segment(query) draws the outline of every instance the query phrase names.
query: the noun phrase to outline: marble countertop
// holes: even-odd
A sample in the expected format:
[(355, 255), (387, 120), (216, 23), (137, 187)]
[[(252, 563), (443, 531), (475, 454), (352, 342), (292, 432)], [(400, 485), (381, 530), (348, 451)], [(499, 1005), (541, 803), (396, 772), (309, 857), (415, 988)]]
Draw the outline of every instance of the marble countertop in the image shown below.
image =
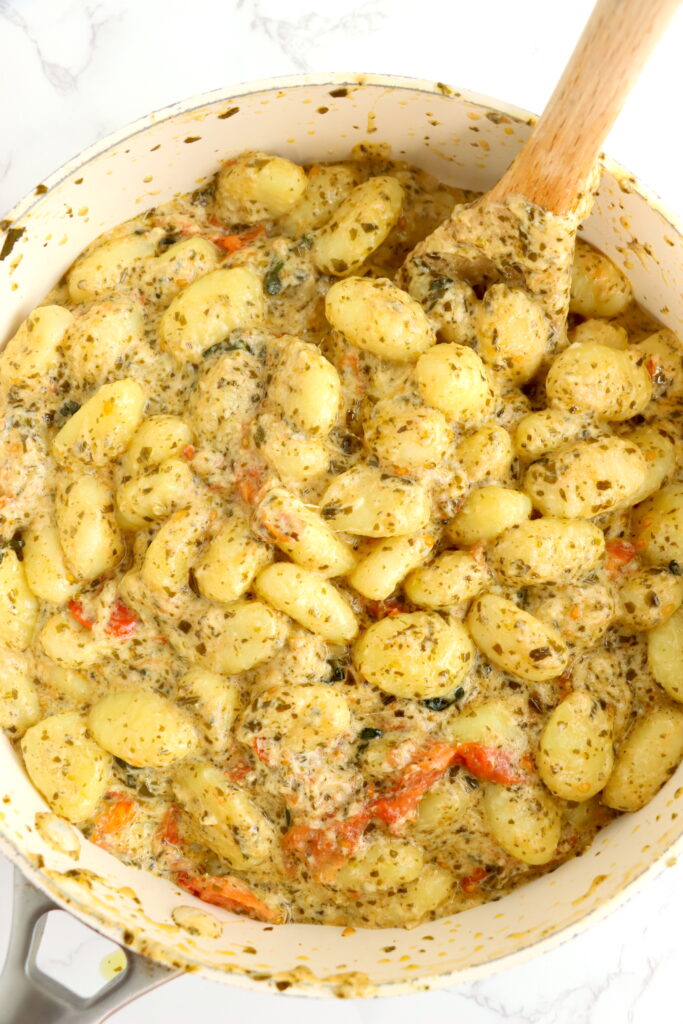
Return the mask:
[[(559, 4), (541, 0), (478, 0), (474, 3), (435, 0), (195, 0), (187, 7), (154, 0), (0, 0), (0, 76), (3, 100), (0, 110), (0, 215), (69, 157), (110, 131), (178, 99), (235, 82), (303, 71), (377, 71), (438, 80), (505, 99), (536, 112), (542, 108), (592, 6), (591, 0)], [(406, 1024), (421, 1016), (436, 1024), (457, 1020), (463, 1024), (642, 1024), (675, 1017), (680, 977), (680, 922), (683, 915), (683, 864), (668, 869), (628, 904), (592, 930), (539, 959), (479, 982), (438, 993), (374, 1002), (320, 1003), (233, 990), (187, 975), (113, 1015), (112, 1024), (184, 1024), (188, 1021), (246, 1017), (259, 1022), (276, 1015), (280, 1024), (310, 1024), (323, 1012), (329, 1024)], [(665, 199), (667, 207), (683, 218), (682, 142), (676, 101), (682, 94), (683, 8), (644, 72), (605, 148)], [(8, 907), (10, 867), (0, 859), (0, 906)], [(6, 910), (0, 912), (0, 953), (9, 927)], [(55, 928), (57, 947), (67, 934)]]

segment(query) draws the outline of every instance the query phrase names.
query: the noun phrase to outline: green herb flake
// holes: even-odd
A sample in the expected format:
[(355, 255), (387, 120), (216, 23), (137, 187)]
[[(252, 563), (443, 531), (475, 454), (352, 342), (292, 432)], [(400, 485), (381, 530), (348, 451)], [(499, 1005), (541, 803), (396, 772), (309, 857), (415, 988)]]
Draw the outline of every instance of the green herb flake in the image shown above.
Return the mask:
[(284, 266), (284, 261), (279, 261), (272, 265), (265, 275), (264, 280), (264, 289), (267, 294), (271, 296), (278, 295), (281, 291), (283, 286), (280, 277), (280, 273)]
[(446, 697), (436, 697), (423, 700), (421, 704), (429, 710), (434, 711), (441, 711), (446, 709), (464, 698), (465, 692), (463, 687), (458, 687), (452, 696)]
[(19, 561), (23, 561), (23, 551), (25, 544), (24, 540), (20, 535), (15, 535), (10, 539), (0, 542), (0, 561), (1, 563), (6, 550), (11, 550), (15, 552)]
[(451, 279), (447, 277), (435, 277), (430, 282), (429, 286), (428, 311), (430, 311), (438, 301), (442, 298), (449, 286), (453, 283)]
[(58, 414), (60, 418), (67, 419), (76, 413), (81, 407), (80, 403), (72, 400), (67, 400), (61, 407)]
[(297, 242), (293, 250), (298, 254), (300, 254), (311, 249), (314, 242), (314, 236), (305, 233)]
[(211, 346), (203, 352), (203, 358), (208, 358), (214, 355), (226, 353), (239, 350), (243, 350), (250, 351), (248, 345), (242, 337), (238, 335), (230, 335), (230, 336)]
[(384, 731), (378, 728), (366, 727), (361, 730), (358, 738), (362, 741), (369, 741), (381, 737)]

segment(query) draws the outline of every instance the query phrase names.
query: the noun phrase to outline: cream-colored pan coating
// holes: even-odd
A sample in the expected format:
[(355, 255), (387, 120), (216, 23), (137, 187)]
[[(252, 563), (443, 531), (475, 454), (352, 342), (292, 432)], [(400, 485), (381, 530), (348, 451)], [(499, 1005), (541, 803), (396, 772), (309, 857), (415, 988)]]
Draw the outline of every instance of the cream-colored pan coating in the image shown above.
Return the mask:
[(683, 694), (674, 670), (682, 661), (683, 495), (679, 340), (634, 306), (628, 281), (601, 253), (579, 244), (567, 332), (554, 332), (529, 295), (500, 281), (479, 292), (414, 261), (405, 279), (397, 274), (409, 250), (469, 195), (381, 155), (303, 169), (274, 154), (246, 153), (225, 164), (209, 187), (148, 211), (96, 240), (19, 329), (0, 359), (0, 396), (5, 424), (0, 450), (0, 720), (49, 806), (116, 857), (167, 877), (202, 900), (269, 922), (299, 921), (370, 927), (409, 926), (491, 900), (580, 852), (616, 813), (635, 810), (654, 795), (683, 755)]

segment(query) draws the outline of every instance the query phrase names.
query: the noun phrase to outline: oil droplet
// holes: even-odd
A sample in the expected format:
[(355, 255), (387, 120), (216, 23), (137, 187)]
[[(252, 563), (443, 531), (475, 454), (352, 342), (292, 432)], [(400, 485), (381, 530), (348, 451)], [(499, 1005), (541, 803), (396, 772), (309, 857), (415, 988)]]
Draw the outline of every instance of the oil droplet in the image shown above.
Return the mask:
[(127, 958), (125, 953), (122, 949), (118, 949), (103, 958), (100, 964), (100, 971), (102, 975), (107, 981), (111, 981), (114, 977), (123, 971), (127, 965)]
[(221, 922), (212, 914), (189, 906), (178, 906), (172, 912), (172, 918), (175, 924), (186, 931), (191, 935), (212, 938), (218, 938), (222, 933), (223, 927)]

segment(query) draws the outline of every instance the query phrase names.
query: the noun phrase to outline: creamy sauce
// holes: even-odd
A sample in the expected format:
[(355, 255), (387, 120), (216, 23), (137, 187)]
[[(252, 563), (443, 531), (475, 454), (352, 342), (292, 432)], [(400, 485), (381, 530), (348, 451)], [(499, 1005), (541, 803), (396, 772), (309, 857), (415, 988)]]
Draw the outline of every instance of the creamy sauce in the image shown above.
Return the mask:
[[(547, 406), (542, 379), (554, 353), (588, 317), (574, 312), (565, 320), (572, 267), (570, 222), (547, 225), (522, 203), (509, 205), (510, 234), (526, 239), (510, 261), (499, 247), (471, 274), (472, 238), (500, 236), (500, 209), (479, 215), (471, 197), (418, 171), (378, 156), (342, 166), (347, 190), (330, 188), (328, 207), (295, 220), (296, 207), (277, 217), (225, 218), (220, 184), (148, 211), (93, 243), (128, 238), (148, 243), (148, 254), (121, 267), (114, 284), (88, 294), (75, 269), (45, 301), (94, 326), (67, 336), (38, 380), (5, 378), (2, 394), (6, 427), (0, 449), (1, 530), (6, 552), (20, 552), (32, 525), (53, 526), (68, 484), (84, 474), (110, 486), (117, 505), (122, 551), (104, 571), (85, 579), (68, 563), (69, 599), (38, 601), (28, 643), (1, 637), (32, 695), (19, 714), (17, 692), (3, 696), (4, 724), (15, 739), (47, 717), (75, 711), (87, 716), (88, 736), (115, 756), (106, 762), (101, 798), (85, 817), (71, 816), (85, 834), (123, 860), (164, 875), (205, 901), (262, 918), (370, 927), (409, 926), (491, 900), (580, 853), (615, 812), (595, 796), (580, 802), (548, 794), (535, 773), (539, 741), (553, 711), (573, 690), (589, 694), (618, 746), (644, 712), (672, 705), (647, 668), (647, 633), (625, 629), (619, 587), (641, 564), (631, 543), (630, 494), (620, 507), (592, 516), (609, 547), (580, 578), (518, 585), (496, 570), (494, 537), (473, 540), (458, 517), (470, 495), (490, 485), (523, 494), (527, 465), (546, 465), (550, 484), (554, 449), (532, 460), (512, 444), (523, 416)], [(345, 528), (346, 505), (330, 489), (356, 469), (368, 490), (355, 497), (354, 514), (385, 486), (411, 495), (406, 516), (423, 500), (428, 514), (412, 532), (425, 550), (378, 599), (348, 569), (327, 575), (361, 632), (393, 621), (406, 627), (391, 643), (406, 658), (379, 684), (348, 638), (325, 633), (321, 608), (291, 614), (277, 603), (272, 644), (242, 669), (226, 660), (223, 630), (236, 605), (213, 597), (199, 567), (220, 531), (243, 521), (263, 574), (274, 564), (304, 563), (300, 542), (308, 508), (333, 530), (354, 565), (400, 528)], [(348, 192), (379, 176), (389, 176), (403, 187), (402, 208), (353, 277), (401, 280), (422, 304), (433, 339), (481, 349), (486, 390), (478, 415), (442, 413), (418, 430), (433, 385), (416, 377), (415, 360), (388, 358), (330, 326), (324, 299), (336, 279), (319, 269), (318, 240)], [(168, 506), (134, 527), (121, 497), (141, 469), (127, 465), (125, 450), (93, 467), (76, 450), (58, 464), (51, 448), (57, 434), (100, 387), (126, 378), (144, 389), (144, 417), (177, 416), (192, 435), (173, 455), (189, 482)], [(228, 330), (192, 359), (180, 360), (160, 325), (172, 301), (208, 272), (244, 267), (258, 276), (264, 305), (262, 318)], [(482, 592), (510, 601), (561, 638), (563, 669), (548, 679), (514, 671), (477, 639), (472, 610)], [(486, 357), (482, 319), (486, 286), (524, 284), (545, 345), (539, 365), (527, 377), (514, 359)], [(334, 368), (341, 395), (328, 429), (303, 429), (301, 411), (276, 396), (293, 338), (312, 344)], [(629, 435), (635, 424), (666, 421), (673, 456), (667, 479), (680, 476), (680, 397), (667, 370), (635, 422), (608, 420), (584, 409), (564, 447)], [(409, 572), (453, 549), (469, 553), (482, 584), (429, 604), (404, 582)], [(179, 710), (181, 725), (165, 746), (158, 740), (168, 723), (116, 720), (116, 743), (91, 710), (114, 693), (155, 693)], [(533, 854), (531, 838), (502, 846), (491, 827), (491, 799), (504, 791), (556, 832), (547, 853)], [(159, 531), (170, 521), (195, 523), (193, 535), (173, 542), (193, 549), (177, 587), (164, 587), (152, 578), (149, 550)], [(99, 644), (93, 658), (56, 661), (43, 630), (60, 613), (83, 645)], [(93, 309), (108, 318), (137, 317), (143, 327), (123, 339), (113, 364), (99, 352)], [(411, 663), (436, 647), (443, 628), (465, 648), (469, 629), (479, 648), (460, 673), (453, 654), (411, 675)], [(627, 300), (616, 315), (594, 318), (622, 328), (630, 347), (651, 336), (658, 326)], [(438, 421), (443, 443), (437, 458), (406, 462), (405, 435), (416, 429), (427, 453)], [(217, 934), (215, 918), (181, 907), (173, 919), (192, 933)], [(494, 702), (499, 723), (462, 733), (466, 715)], [(117, 754), (138, 730), (156, 753), (127, 761)], [(209, 241), (208, 251), (172, 265), (174, 247), (193, 238)], [(225, 809), (236, 792), (245, 798), (252, 816), (236, 822)], [(64, 791), (47, 787), (34, 771), (33, 780), (59, 814)], [(275, 600), (251, 578), (239, 601)], [(432, 629), (410, 647), (420, 610)], [(483, 428), (495, 430), (474, 457), (473, 437)], [(531, 662), (551, 656), (542, 645), (531, 650)], [(254, 626), (244, 643), (267, 644)], [(301, 469), (307, 458), (320, 460), (316, 473)], [(373, 305), (367, 303), (368, 335), (373, 333)], [(510, 452), (496, 459), (495, 445), (504, 441)], [(527, 795), (533, 789), (541, 806), (529, 809)], [(437, 228), (458, 203), (458, 217)], [(361, 232), (378, 227), (359, 218)], [(44, 739), (46, 762), (55, 751)], [(187, 676), (196, 667), (211, 676)]]

